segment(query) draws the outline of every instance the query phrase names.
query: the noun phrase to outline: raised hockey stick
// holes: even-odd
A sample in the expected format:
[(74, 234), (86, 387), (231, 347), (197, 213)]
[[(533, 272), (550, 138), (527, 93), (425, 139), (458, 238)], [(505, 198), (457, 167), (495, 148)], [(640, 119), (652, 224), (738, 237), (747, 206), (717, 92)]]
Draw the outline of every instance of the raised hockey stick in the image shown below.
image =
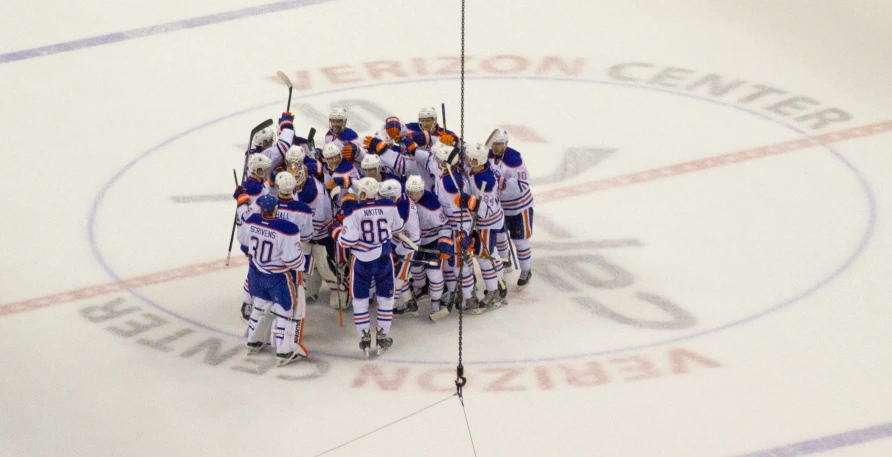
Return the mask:
[(293, 85), (291, 81), (285, 73), (281, 71), (277, 71), (277, 76), (285, 83), (288, 88), (288, 100), (286, 110), (286, 112), (290, 112), (290, 106), (292, 95)]
[[(262, 122), (253, 128), (250, 134), (248, 146), (245, 153), (242, 178), (240, 185), (236, 175), (236, 186), (243, 185), (246, 179), (247, 171), (247, 161), (252, 149), (253, 140), (256, 134), (265, 128), (273, 125), (273, 119), (269, 119)], [(238, 220), (238, 211), (236, 210), (233, 222), (227, 257), (225, 265), (229, 267), (231, 255), (231, 250), (233, 245), (236, 227)], [(235, 176), (235, 170), (233, 170)]]
[(486, 140), (485, 145), (487, 148), (491, 148), (493, 141), (495, 137), (499, 132), (500, 129), (494, 129)]

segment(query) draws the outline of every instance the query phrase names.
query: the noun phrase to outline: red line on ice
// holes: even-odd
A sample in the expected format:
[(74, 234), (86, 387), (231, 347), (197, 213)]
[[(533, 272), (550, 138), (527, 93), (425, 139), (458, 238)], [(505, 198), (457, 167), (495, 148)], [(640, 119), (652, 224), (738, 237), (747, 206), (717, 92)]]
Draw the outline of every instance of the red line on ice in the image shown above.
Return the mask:
[[(765, 157), (773, 156), (816, 146), (876, 135), (892, 131), (892, 120), (880, 122), (809, 137), (704, 158), (565, 187), (549, 190), (535, 196), (537, 203), (550, 202), (604, 190), (648, 182), (664, 178), (716, 168)], [(0, 316), (8, 315), (35, 310), (59, 304), (86, 299), (134, 288), (138, 288), (206, 274), (246, 265), (246, 258), (238, 257), (227, 268), (222, 260), (218, 260), (149, 274), (123, 280), (0, 305)]]

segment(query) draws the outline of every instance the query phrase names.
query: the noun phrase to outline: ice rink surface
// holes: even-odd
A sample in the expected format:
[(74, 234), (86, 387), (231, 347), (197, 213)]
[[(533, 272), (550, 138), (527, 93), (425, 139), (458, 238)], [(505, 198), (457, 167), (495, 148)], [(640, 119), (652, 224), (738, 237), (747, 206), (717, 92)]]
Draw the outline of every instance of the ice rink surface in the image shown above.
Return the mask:
[[(478, 456), (892, 456), (892, 289), (889, 285), (892, 245), (892, 65), (892, 3), (863, 1), (498, 2), (468, 2), (464, 132), (469, 141), (483, 141), (494, 127), (505, 127), (531, 169), (536, 207), (532, 283), (521, 291), (510, 276), (510, 306), (464, 319), (465, 409)], [(247, 262), (224, 266), (233, 208), (231, 169), (241, 167), (250, 127), (283, 111), (288, 91), (274, 76), (281, 69), (295, 82), (296, 131), (324, 130), (331, 107), (348, 105), (349, 126), (365, 137), (390, 114), (412, 122), (421, 106), (447, 104), (447, 128), (459, 131), (460, 3), (335, 0), (261, 2), (92, 2), (88, 6), (40, 0), (0, 4), (0, 126), (6, 202), (0, 274), (0, 456), (357, 456), (474, 456), (461, 405), (454, 393), (458, 322), (454, 316), (435, 325), (422, 318), (394, 321), (394, 348), (375, 360), (361, 361), (352, 324), (339, 328), (337, 313), (324, 305), (309, 305), (305, 339), (311, 359), (277, 369), (269, 352), (247, 358), (237, 314)], [(410, 418), (351, 442), (419, 410)]]

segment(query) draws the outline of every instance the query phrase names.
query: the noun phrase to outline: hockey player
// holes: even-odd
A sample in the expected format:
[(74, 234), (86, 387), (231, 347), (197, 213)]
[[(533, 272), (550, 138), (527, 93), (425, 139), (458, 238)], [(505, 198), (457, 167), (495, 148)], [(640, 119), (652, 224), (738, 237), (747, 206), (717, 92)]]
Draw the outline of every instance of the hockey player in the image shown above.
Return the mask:
[(374, 179), (379, 183), (391, 179), (399, 181), (399, 178), (395, 175), (386, 170), (382, 170), (382, 160), (378, 155), (372, 154), (367, 154), (363, 159), (361, 165), (361, 175), (364, 177), (370, 177)]
[[(327, 281), (332, 288), (336, 287), (336, 277), (328, 263), (329, 254), (334, 257), (334, 243), (330, 236), (330, 227), (332, 222), (331, 205), (323, 185), (319, 181), (308, 176), (308, 169), (306, 165), (306, 160), (316, 161), (310, 157), (302, 157), (302, 152), (293, 154), (294, 147), (285, 155), (289, 173), (295, 178), (294, 198), (309, 206), (312, 212), (312, 229), (310, 233), (310, 247), (303, 246), (305, 254), (311, 254), (311, 264), (306, 270), (308, 274), (304, 277), (308, 299), (313, 301), (317, 299), (322, 280)], [(306, 234), (301, 228), (302, 236)]]
[(371, 345), (369, 303), (371, 283), (375, 282), (377, 310), (377, 327), (376, 338), (378, 354), (392, 345), (392, 338), (388, 336), (392, 319), (394, 269), (391, 254), (391, 239), (402, 231), (404, 223), (394, 203), (386, 199), (377, 199), (379, 184), (373, 178), (362, 178), (357, 184), (359, 202), (356, 208), (345, 217), (343, 227), (338, 227), (332, 234), (340, 246), (351, 249), (353, 256), (351, 268), (351, 282), (356, 330), (360, 338), (360, 348), (368, 358)]
[[(401, 238), (406, 237), (417, 246), (420, 241), (420, 231), (416, 204), (404, 194), (402, 185), (395, 179), (389, 179), (380, 183), (379, 190), (379, 195), (394, 202), (397, 206), (398, 212), (404, 223), (404, 229), (401, 236), (392, 239), (395, 263), (394, 292), (394, 314), (401, 314), (407, 311), (405, 303), (409, 299), (408, 311), (414, 311), (417, 317), (417, 305), (412, 299), (409, 289), (409, 273), (415, 253), (413, 247)], [(400, 308), (402, 312), (396, 310)]]
[(364, 154), (360, 147), (359, 138), (355, 131), (347, 127), (347, 112), (345, 108), (334, 108), (329, 115), (329, 122), (330, 128), (325, 137), (325, 144), (333, 143), (337, 144), (341, 151), (345, 160), (352, 162), (361, 162)]
[(283, 164), (285, 159), (285, 155), (292, 145), (295, 139), (293, 123), (294, 115), (289, 112), (284, 112), (279, 119), (278, 129), (274, 126), (270, 126), (263, 129), (254, 136), (252, 143), (252, 153), (261, 153), (269, 158), (272, 164), (271, 170), (275, 170)]
[[(251, 353), (260, 351), (267, 341), (272, 340), (276, 349), (278, 365), (282, 366), (302, 357), (307, 357), (308, 353), (302, 342), (305, 312), (305, 301), (302, 291), (302, 272), (304, 257), (301, 248), (299, 229), (295, 224), (276, 216), (278, 200), (272, 195), (265, 195), (256, 200), (260, 211), (247, 217), (238, 229), (238, 241), (247, 248), (250, 256), (248, 282), (255, 302), (246, 331), (247, 345)], [(264, 328), (262, 320), (270, 320), (275, 319), (272, 335), (259, 334), (258, 329)], [(243, 217), (248, 210), (247, 201), (239, 200), (238, 215)]]
[(424, 107), (419, 110), (418, 123), (412, 123), (406, 124), (407, 129), (413, 132), (423, 132), (429, 135), (431, 139), (431, 143), (436, 142), (440, 142), (446, 145), (456, 145), (456, 136), (454, 132), (444, 129), (437, 124), (438, 118), (437, 111), (432, 107)]
[[(250, 208), (255, 204), (258, 198), (269, 193), (270, 189), (268, 178), (269, 172), (271, 168), (271, 160), (263, 154), (257, 153), (250, 155), (248, 159), (248, 168), (249, 176), (241, 186), (237, 186), (233, 197), (236, 198), (239, 205), (246, 204)], [(243, 321), (247, 322), (250, 315), (253, 304), (253, 299), (250, 292), (247, 278), (243, 287), (243, 303), (241, 307), (240, 312)]]
[(292, 173), (285, 172), (277, 174), (275, 182), (278, 193), (278, 205), (277, 216), (281, 219), (287, 220), (298, 226), (300, 233), (301, 247), (305, 257), (305, 266), (303, 272), (307, 273), (312, 265), (310, 256), (311, 250), (309, 244), (314, 230), (313, 219), (313, 211), (310, 206), (303, 202), (294, 198), (297, 181)]
[(504, 218), (496, 187), (496, 179), (489, 164), (489, 150), (483, 144), (477, 144), (465, 151), (470, 171), (468, 193), (456, 197), (456, 204), (473, 212), (475, 216), (471, 236), (471, 242), (464, 241), (462, 248), (466, 250), (471, 246), (476, 255), (484, 281), (486, 290), (485, 296), (481, 304), (485, 306), (492, 305), (496, 307), (506, 304), (507, 289), (504, 285), (503, 262), (492, 259), (496, 249), (496, 236), (503, 230)]
[(516, 248), (521, 271), (517, 286), (525, 286), (531, 279), (531, 249), (530, 240), (533, 230), (533, 217), (534, 203), (529, 183), (530, 177), (529, 172), (519, 152), (507, 146), (509, 138), (508, 131), (501, 129), (494, 137), (489, 155), (490, 161), (499, 183), (499, 195), (505, 216), (505, 231), (499, 235), (498, 248), (501, 258), (510, 258), (508, 236), (513, 241)]
[[(433, 260), (438, 262), (438, 266), (424, 265), (419, 265), (422, 269), (422, 275), (426, 275), (428, 281), (431, 304), (431, 310), (430, 319), (436, 320), (448, 314), (451, 308), (448, 303), (441, 304), (444, 288), (443, 270), (446, 262), (454, 257), (454, 244), (452, 238), (452, 231), (448, 220), (441, 210), (440, 202), (435, 194), (425, 189), (424, 182), (419, 175), (413, 175), (406, 181), (406, 189), (407, 195), (415, 204), (420, 233), (420, 239), (418, 243), (423, 250), (416, 255), (419, 260)], [(414, 297), (409, 302), (405, 311), (410, 314), (418, 309)], [(439, 254), (434, 254), (430, 251), (439, 251)]]
[[(460, 206), (461, 200), (460, 196), (467, 193), (464, 181), (458, 172), (459, 160), (457, 155), (453, 154), (454, 148), (441, 143), (435, 146), (434, 152), (438, 168), (430, 170), (438, 175), (435, 192), (444, 214), (447, 218), (453, 231), (453, 240), (459, 240), (456, 249), (457, 254), (464, 255), (462, 250), (458, 249), (461, 243), (467, 244), (470, 239), (472, 224), (471, 211), (465, 206)], [(461, 261), (461, 268), (448, 269), (444, 273), (447, 289), (452, 293), (455, 289), (456, 276), (461, 279), (461, 295), (454, 294), (453, 303), (459, 303), (463, 299), (463, 308), (475, 313), (479, 313), (485, 311), (485, 305), (478, 302), (474, 295), (474, 286), (475, 280), (472, 266), (469, 262)]]
[[(357, 204), (355, 197), (356, 193), (353, 189), (355, 183), (360, 177), (352, 162), (342, 159), (341, 152), (337, 144), (333, 142), (326, 144), (323, 148), (323, 157), (325, 161), (325, 173), (326, 189), (330, 197), (333, 219), (333, 228), (336, 223), (340, 223)], [(340, 274), (347, 267), (347, 255), (344, 250), (333, 246), (332, 259), (334, 264), (335, 276), (340, 278), (337, 288), (332, 289), (329, 303), (331, 307), (345, 309), (349, 304), (347, 292), (346, 274)]]
[(274, 175), (281, 171), (291, 171), (297, 163), (303, 164), (310, 176), (315, 176), (322, 171), (321, 170), (319, 163), (315, 158), (308, 154), (309, 147), (306, 144), (298, 145), (297, 144), (292, 146), (285, 155), (285, 159), (284, 163), (274, 170)]
[[(373, 136), (366, 136), (363, 145), (369, 154), (375, 154), (380, 157), (385, 171), (390, 172), (398, 177), (402, 181), (412, 174), (427, 175), (426, 169), (430, 154), (428, 149), (431, 145), (431, 139), (429, 134), (422, 132), (413, 132), (409, 130), (395, 117), (391, 117), (386, 120), (383, 128)], [(430, 179), (431, 185), (434, 180)]]

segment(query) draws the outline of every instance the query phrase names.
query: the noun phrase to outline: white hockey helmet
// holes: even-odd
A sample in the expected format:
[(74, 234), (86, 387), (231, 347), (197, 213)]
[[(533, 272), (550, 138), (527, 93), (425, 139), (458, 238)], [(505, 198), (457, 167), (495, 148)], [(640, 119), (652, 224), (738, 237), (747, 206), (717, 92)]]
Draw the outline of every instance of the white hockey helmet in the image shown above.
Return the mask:
[(347, 113), (345, 108), (339, 108), (334, 108), (331, 112), (329, 116), (329, 120), (341, 120), (345, 121), (345, 126), (347, 119)]
[(450, 156), (453, 152), (455, 148), (451, 146), (440, 143), (433, 149), (435, 149), (434, 153), (439, 163), (447, 163), (450, 165), (454, 165), (458, 163), (459, 159), (459, 155), (457, 153), (451, 162), (448, 162)]
[(498, 133), (492, 138), (491, 144), (498, 143), (504, 143), (506, 146), (509, 140), (509, 135), (507, 131), (503, 129), (498, 129)]
[(378, 192), (381, 196), (389, 199), (395, 202), (399, 199), (402, 193), (402, 188), (398, 180), (393, 179), (389, 179), (380, 183)]
[(406, 180), (405, 187), (407, 192), (421, 192), (425, 190), (425, 183), (420, 175), (412, 175)]
[(275, 183), (277, 188), (280, 193), (288, 195), (292, 194), (294, 189), (296, 186), (296, 179), (291, 173), (287, 172), (280, 172), (276, 174)]
[(269, 159), (266, 155), (258, 153), (250, 154), (248, 161), (248, 169), (249, 173), (253, 174), (259, 170), (269, 170), (272, 165), (271, 159)]
[(252, 143), (252, 148), (263, 147), (269, 147), (278, 140), (278, 126), (274, 125), (265, 128), (255, 134)]
[(374, 154), (367, 154), (363, 159), (361, 163), (361, 168), (364, 170), (380, 170), (381, 160), (379, 156)]
[(429, 118), (433, 118), (436, 123), (438, 118), (437, 111), (432, 107), (424, 107), (419, 110), (418, 116), (419, 122), (423, 119)]
[(336, 142), (331, 142), (326, 144), (325, 144), (322, 150), (322, 154), (323, 158), (327, 159), (339, 156), (341, 155), (341, 149)]
[(379, 189), (379, 185), (378, 181), (373, 178), (367, 177), (359, 180), (356, 185), (357, 191), (358, 196), (360, 200), (365, 200), (372, 199), (376, 198)]
[(286, 164), (303, 163), (306, 155), (301, 146), (297, 145), (292, 145), (286, 153), (285, 157)]
[(488, 162), (489, 149), (483, 144), (477, 143), (477, 144), (467, 149), (466, 149), (465, 153), (468, 160), (468, 164), (471, 166), (479, 166), (484, 164)]

